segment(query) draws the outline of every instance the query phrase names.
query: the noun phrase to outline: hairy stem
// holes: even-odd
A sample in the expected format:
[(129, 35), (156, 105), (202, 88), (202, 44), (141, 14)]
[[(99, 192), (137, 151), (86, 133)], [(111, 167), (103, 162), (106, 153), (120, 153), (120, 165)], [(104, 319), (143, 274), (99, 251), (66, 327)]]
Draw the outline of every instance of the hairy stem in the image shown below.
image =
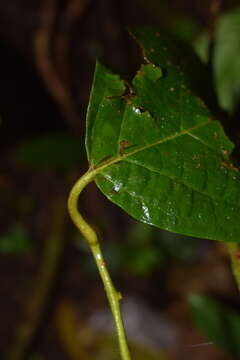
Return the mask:
[(117, 292), (113, 284), (105, 263), (103, 257), (98, 239), (96, 234), (92, 227), (85, 221), (81, 215), (78, 210), (78, 200), (79, 196), (82, 191), (95, 177), (99, 171), (99, 169), (94, 170), (90, 170), (81, 177), (76, 183), (72, 189), (69, 196), (68, 205), (69, 212), (73, 222), (81, 232), (87, 241), (89, 245), (93, 255), (101, 277), (110, 306), (113, 316), (117, 333), (119, 344), (121, 356), (122, 360), (129, 360), (131, 359), (128, 347), (126, 335), (124, 327), (119, 303), (121, 298), (120, 292)]
[(234, 277), (239, 291), (240, 291), (240, 247), (238, 243), (237, 243), (230, 242), (225, 244), (227, 245), (229, 252), (231, 261), (232, 271)]

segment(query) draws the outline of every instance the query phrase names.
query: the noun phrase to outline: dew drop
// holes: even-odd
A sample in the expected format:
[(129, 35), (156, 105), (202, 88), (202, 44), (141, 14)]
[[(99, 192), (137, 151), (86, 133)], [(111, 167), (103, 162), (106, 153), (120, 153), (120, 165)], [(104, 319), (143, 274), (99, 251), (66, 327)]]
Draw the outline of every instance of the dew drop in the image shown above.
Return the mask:
[(150, 223), (151, 221), (149, 210), (149, 209), (145, 203), (143, 201), (142, 204), (142, 209), (144, 214), (143, 219), (143, 221)]
[(122, 183), (120, 182), (115, 182), (113, 186), (113, 190), (116, 192), (119, 192), (122, 186)]
[(141, 110), (139, 108), (135, 107), (133, 107), (133, 109), (134, 113), (139, 114), (141, 114)]

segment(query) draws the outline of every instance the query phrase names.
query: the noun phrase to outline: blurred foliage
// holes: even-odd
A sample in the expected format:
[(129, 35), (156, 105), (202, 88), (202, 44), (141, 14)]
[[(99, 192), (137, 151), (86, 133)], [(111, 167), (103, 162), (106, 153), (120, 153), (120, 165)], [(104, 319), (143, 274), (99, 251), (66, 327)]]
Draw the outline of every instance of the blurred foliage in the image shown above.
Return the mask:
[[(97, 332), (92, 329), (87, 323), (79, 322), (77, 319), (77, 306), (65, 301), (64, 303), (60, 304), (57, 310), (57, 317), (56, 317), (58, 333), (62, 346), (69, 359), (74, 360), (91, 360), (95, 359), (100, 360), (118, 360), (120, 356), (115, 336), (109, 333)], [(170, 356), (166, 352), (162, 351), (145, 348), (140, 344), (134, 344), (130, 342), (131, 351), (134, 359), (143, 360), (170, 360)]]
[(7, 254), (22, 254), (27, 252), (31, 250), (33, 245), (32, 241), (29, 236), (26, 227), (22, 224), (14, 224), (9, 230), (8, 232), (3, 235), (0, 236), (0, 253)]
[(188, 300), (193, 319), (199, 329), (206, 335), (208, 339), (212, 341), (221, 348), (232, 355), (235, 359), (240, 357), (240, 344), (239, 340), (240, 328), (240, 315), (239, 313), (224, 305), (212, 298), (204, 295), (193, 294), (189, 296)]
[(240, 39), (239, 35), (240, 31), (240, 8), (232, 10), (232, 11), (221, 15), (218, 20), (216, 27), (215, 42), (213, 56), (213, 66), (216, 90), (218, 97), (220, 106), (224, 109), (232, 113), (239, 104), (240, 96)]
[[(100, 335), (95, 338), (96, 344), (97, 348), (98, 346), (98, 351), (96, 352), (98, 360), (118, 360), (119, 356), (118, 351), (116, 347), (116, 341), (114, 337), (115, 336), (109, 336), (102, 334)], [(143, 360), (170, 360), (170, 356), (163, 352), (150, 350), (143, 348), (142, 346), (130, 344), (131, 352), (134, 359)]]
[[(160, 266), (168, 266), (170, 261), (174, 262), (190, 263), (199, 259), (208, 245), (208, 241), (203, 239), (195, 238), (165, 231), (156, 228), (142, 223), (133, 222), (126, 237), (126, 241), (121, 243), (119, 242), (111, 242), (103, 245), (104, 256), (111, 272), (119, 272), (124, 269), (134, 275), (142, 277), (147, 277)], [(92, 273), (97, 272), (95, 265), (90, 256), (83, 259), (86, 270)], [(85, 245), (85, 241), (76, 234), (75, 245), (84, 251), (88, 251)]]
[(210, 38), (208, 29), (199, 24), (195, 18), (181, 15), (178, 15), (172, 23), (167, 24), (166, 28), (177, 37), (190, 45), (201, 60), (205, 64), (207, 64), (209, 60), (209, 56)]
[(44, 360), (44, 359), (41, 355), (37, 354), (34, 354), (30, 356), (29, 359), (30, 360)]
[(203, 63), (207, 64), (209, 60), (209, 56), (210, 38), (208, 32), (205, 30), (204, 30), (196, 37), (192, 44), (193, 48)]
[(16, 151), (16, 157), (17, 161), (21, 164), (26, 165), (34, 169), (53, 169), (62, 170), (66, 171), (74, 167), (80, 166), (84, 159), (85, 154), (84, 145), (78, 138), (74, 137), (69, 134), (61, 133), (54, 133), (45, 135), (30, 139), (19, 145)]
[[(215, 88), (220, 107), (228, 112), (232, 113), (236, 110), (240, 100), (240, 42), (239, 38), (240, 26), (240, 8), (235, 8), (230, 11), (220, 14), (215, 25), (214, 34), (211, 33), (212, 29), (199, 24), (196, 18), (185, 16), (179, 14), (172, 17), (172, 21), (165, 25), (167, 29), (175, 35), (191, 45), (203, 63), (207, 64), (212, 61), (212, 67), (214, 78)], [(211, 54), (210, 55), (211, 45), (213, 45)]]
[(201, 27), (194, 18), (186, 16), (180, 15), (181, 16), (176, 16), (175, 20), (167, 26), (169, 31), (179, 38), (190, 44), (192, 44), (201, 31)]
[(127, 239), (128, 243), (132, 245), (135, 249), (140, 248), (148, 247), (156, 252), (157, 258), (157, 264), (166, 264), (171, 259), (177, 261), (182, 261), (186, 262), (191, 261), (197, 257), (202, 246), (202, 239), (195, 238), (174, 233), (167, 232), (145, 224), (134, 222)]
[[(203, 63), (212, 66), (220, 105), (233, 116), (239, 104), (240, 94), (240, 48), (239, 41), (240, 19), (240, 10), (232, 8), (239, 5), (239, 0), (230, 0), (225, 2), (216, 25), (215, 46), (214, 39), (210, 34), (207, 16), (210, 2), (206, 0), (202, 2), (193, 2), (188, 6), (198, 10), (202, 9), (202, 18), (196, 15), (197, 11), (186, 12), (182, 1), (175, 2), (176, 6), (170, 6), (169, 0), (135, 0), (136, 8), (136, 19), (138, 19), (139, 7), (143, 8), (143, 21), (150, 21), (146, 14), (151, 14), (155, 22), (192, 46)], [(165, 266), (167, 270), (171, 268), (171, 262), (188, 263), (189, 277), (193, 277), (191, 264), (206, 254), (208, 242), (159, 230), (147, 225), (133, 222), (128, 234), (122, 242), (113, 242), (103, 243), (105, 257), (111, 271), (119, 272), (125, 269), (127, 273), (146, 278), (160, 266)], [(38, 103), (36, 99), (33, 106), (35, 112), (46, 112), (45, 124), (47, 135), (31, 136), (31, 130), (28, 140), (18, 144), (15, 156), (17, 163), (28, 167), (32, 170), (59, 170), (67, 174), (73, 168), (80, 167), (86, 158), (83, 141), (65, 132), (50, 133), (48, 128), (59, 128), (59, 114), (48, 114), (48, 97), (45, 105), (38, 111)], [(76, 53), (70, 48), (72, 63), (75, 57), (75, 67), (71, 65), (70, 81), (81, 86), (76, 95), (88, 93), (85, 77), (92, 78), (85, 63), (93, 62), (96, 55), (108, 57), (110, 63), (121, 68), (124, 56), (128, 59), (129, 54), (124, 54), (122, 59), (117, 51), (110, 51), (114, 41), (119, 52), (128, 49), (121, 37), (125, 14), (120, 12), (122, 17), (117, 23), (121, 25), (121, 32), (116, 25), (114, 16), (106, 1), (106, 13), (109, 19), (100, 19), (106, 39), (97, 38), (92, 22), (87, 21), (86, 40), (82, 41), (78, 34), (85, 33), (76, 26), (75, 39), (89, 51), (85, 52), (80, 45), (75, 47)], [(87, 360), (86, 349), (92, 354), (91, 359), (106, 360), (119, 359), (117, 345), (109, 334), (94, 334), (86, 323), (78, 321), (78, 312), (68, 304), (58, 312), (58, 335), (65, 354), (61, 354), (62, 358)], [(189, 301), (194, 320), (201, 331), (208, 338), (231, 355), (235, 359), (240, 356), (239, 342), (240, 322), (239, 314), (211, 298), (192, 294)], [(7, 232), (0, 236), (0, 253), (5, 254), (24, 254), (32, 249), (33, 244), (25, 225), (17, 223), (12, 225)], [(26, 40), (26, 29), (24, 25), (28, 11), (21, 12), (20, 4), (28, 3), (14, 0), (11, 5), (2, 3), (2, 7), (6, 7), (6, 16), (8, 11), (13, 13), (12, 23), (6, 18), (6, 23), (11, 30), (12, 44), (20, 48), (21, 43), (14, 40), (14, 36), (22, 38), (27, 46), (27, 51), (33, 52)], [(16, 80), (16, 73), (22, 68), (9, 65), (11, 74), (6, 76), (9, 87), (3, 91), (12, 95), (9, 100), (11, 112), (14, 103), (13, 92), (20, 99), (19, 104), (14, 106), (19, 111), (26, 96), (24, 92), (22, 96), (13, 84), (18, 82), (24, 90), (22, 79), (27, 76), (25, 71), (21, 78)], [(34, 210), (31, 204), (36, 201), (31, 192), (27, 196), (18, 193), (19, 213), (27, 213), (26, 209)], [(71, 279), (75, 279), (64, 291), (64, 296), (70, 292), (76, 302), (75, 290), (77, 292), (79, 282), (78, 273), (74, 272), (77, 266), (71, 258), (70, 272), (75, 274)], [(152, 354), (144, 349), (138, 349), (134, 356), (138, 360), (170, 359), (164, 353)], [(95, 265), (90, 256), (81, 258), (81, 271), (83, 263), (87, 271), (96, 273)], [(40, 8), (35, 15), (32, 4), (29, 8), (31, 16), (27, 21), (37, 27), (40, 23), (34, 24), (36, 18), (39, 22)], [(176, 306), (173, 310), (185, 321), (181, 300), (175, 298)], [(201, 289), (208, 286), (208, 263), (204, 263), (205, 279), (201, 280)], [(35, 353), (30, 356), (28, 360), (43, 360), (49, 357)], [(17, 129), (17, 120), (25, 134), (24, 126), (35, 127), (31, 119), (23, 126), (18, 117), (15, 125)], [(82, 296), (82, 289), (86, 290), (90, 287), (87, 274), (86, 288), (84, 288), (84, 275), (80, 287), (81, 296), (88, 297), (86, 293)], [(3, 110), (3, 125), (10, 124), (8, 116)], [(15, 323), (15, 304), (8, 321)], [(8, 326), (4, 316), (5, 306), (3, 299), (2, 306), (3, 326)], [(86, 251), (85, 243), (78, 233), (81, 250)], [(164, 298), (165, 294), (154, 289), (154, 296)], [(60, 13), (56, 13), (57, 20), (65, 30)], [(21, 297), (13, 287), (13, 297), (17, 298)], [(60, 62), (65, 63), (63, 58), (58, 64), (60, 77), (62, 76)], [(24, 107), (28, 110), (23, 115), (29, 114), (29, 100)], [(55, 51), (50, 45), (49, 49), (50, 58)], [(16, 184), (21, 183), (21, 175), (17, 175)], [(180, 289), (183, 285), (174, 274)], [(49, 37), (54, 44), (54, 31)], [(49, 347), (57, 348), (56, 344), (49, 343)], [(83, 98), (76, 98), (83, 106)], [(20, 28), (25, 30), (24, 37), (20, 32)], [(36, 340), (41, 343), (43, 334)], [(113, 36), (119, 32), (121, 34), (119, 38)], [(216, 253), (216, 265), (220, 261)], [(69, 121), (69, 126), (73, 132), (74, 128)], [(47, 182), (42, 187), (42, 195), (46, 186)], [(4, 73), (7, 63), (2, 65)], [(54, 115), (57, 120), (52, 126)], [(74, 42), (69, 35), (71, 46)], [(27, 70), (31, 59), (28, 57)], [(11, 212), (7, 208), (6, 217)], [(76, 65), (79, 72), (79, 77), (76, 73)], [(197, 358), (202, 350), (198, 349)], [(79, 24), (82, 18), (76, 18)], [(81, 70), (78, 64), (81, 58)], [(114, 55), (119, 61), (114, 62)], [(33, 71), (31, 77), (37, 76)], [(58, 41), (61, 42), (61, 31)], [(226, 13), (225, 9), (233, 9)], [(54, 67), (54, 59), (50, 59)], [(83, 97), (87, 103), (87, 95)], [(13, 284), (9, 280), (9, 288)], [(130, 274), (129, 282), (133, 281)], [(10, 77), (14, 74), (12, 83)], [(189, 329), (184, 335), (188, 336)], [(10, 192), (12, 186), (9, 181)], [(185, 358), (192, 358), (191, 354)], [(108, 39), (106, 34), (110, 34)], [(4, 223), (4, 213), (2, 217)]]

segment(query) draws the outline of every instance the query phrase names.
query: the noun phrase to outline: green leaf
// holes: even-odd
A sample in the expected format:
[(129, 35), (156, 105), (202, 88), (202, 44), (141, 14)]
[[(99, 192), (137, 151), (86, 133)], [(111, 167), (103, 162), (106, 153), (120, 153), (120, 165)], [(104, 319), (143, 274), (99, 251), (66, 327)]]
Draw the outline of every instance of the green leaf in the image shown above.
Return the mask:
[(135, 253), (139, 252), (139, 248), (144, 250), (148, 249), (155, 252), (156, 261), (155, 265), (160, 266), (158, 264), (169, 265), (169, 261), (174, 260), (182, 262), (191, 262), (199, 258), (204, 253), (204, 249), (207, 243), (202, 241), (202, 239), (196, 238), (162, 230), (159, 229), (140, 222), (135, 222), (128, 234), (126, 245), (130, 248), (126, 252), (124, 248), (124, 256), (129, 253), (131, 245)]
[(240, 315), (236, 312), (213, 299), (209, 297), (195, 294), (190, 296), (189, 296), (188, 300), (194, 321), (199, 329), (206, 335), (208, 339), (212, 341), (221, 348), (231, 354), (235, 356), (240, 356), (240, 344), (239, 340), (240, 326)]
[(202, 240), (188, 236), (181, 235), (173, 233), (167, 232), (161, 232), (159, 235), (157, 244), (159, 249), (164, 255), (166, 259), (166, 264), (169, 265), (169, 259), (175, 259), (173, 260), (184, 262), (184, 263), (196, 261), (202, 254), (204, 248), (202, 248), (203, 243)]
[(240, 237), (239, 210), (240, 206), (240, 178), (238, 170), (234, 168), (229, 159), (233, 145), (225, 135), (222, 127), (218, 121), (214, 120), (208, 109), (196, 94), (197, 89), (191, 87), (193, 80), (187, 71), (187, 63), (183, 62), (178, 46), (173, 42), (171, 37), (162, 38), (161, 33), (153, 29), (135, 30), (134, 34), (143, 49), (147, 64), (142, 65), (132, 82), (130, 90), (118, 76), (111, 73), (101, 63), (97, 64), (87, 117), (87, 133), (86, 144), (90, 168), (97, 170), (96, 182), (101, 191), (111, 200), (136, 219), (163, 229), (192, 236), (227, 241), (239, 241)]
[(200, 24), (192, 17), (187, 16), (178, 14), (178, 15), (174, 17), (172, 15), (173, 21), (167, 24), (166, 24), (168, 31), (172, 33), (175, 36), (181, 39), (189, 44), (192, 44), (197, 35), (200, 33), (201, 29)]
[(40, 169), (40, 168), (49, 169), (67, 170), (75, 166), (79, 166), (83, 159), (83, 147), (79, 141), (79, 140), (67, 134), (61, 133), (56, 133), (32, 138), (27, 140), (18, 147), (16, 153), (16, 157), (18, 161), (22, 164), (35, 168)]
[(32, 242), (24, 226), (20, 224), (15, 224), (9, 231), (9, 232), (4, 235), (0, 236), (0, 253), (7, 254), (21, 254), (31, 250), (32, 246)]
[[(147, 276), (153, 271), (156, 266), (160, 264), (162, 259), (160, 254), (158, 254), (158, 253), (154, 247), (139, 247), (133, 252), (129, 254), (128, 255), (128, 267), (131, 271), (133, 273), (136, 275), (141, 276)], [(125, 255), (126, 257), (126, 252)]]
[(216, 27), (215, 42), (213, 57), (213, 65), (215, 82), (219, 103), (222, 108), (230, 112), (234, 111), (239, 104), (240, 98), (240, 39), (239, 35), (240, 31), (240, 8), (239, 8), (225, 14), (220, 17)]
[(196, 37), (196, 38), (192, 43), (193, 48), (201, 60), (202, 62), (207, 64), (209, 62), (210, 52), (210, 36), (208, 32), (207, 31), (203, 31), (200, 35)]

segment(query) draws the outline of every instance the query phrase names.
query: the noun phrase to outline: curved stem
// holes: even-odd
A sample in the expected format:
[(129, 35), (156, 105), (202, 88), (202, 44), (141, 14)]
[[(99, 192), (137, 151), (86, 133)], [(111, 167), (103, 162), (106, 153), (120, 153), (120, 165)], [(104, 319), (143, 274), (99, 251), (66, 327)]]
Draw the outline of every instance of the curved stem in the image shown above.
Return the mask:
[(119, 344), (121, 356), (122, 360), (129, 360), (131, 359), (128, 347), (126, 335), (124, 327), (119, 303), (121, 296), (119, 292), (117, 292), (113, 284), (105, 263), (103, 257), (98, 239), (96, 234), (92, 227), (85, 221), (81, 215), (78, 210), (78, 200), (79, 196), (82, 191), (95, 177), (99, 171), (99, 168), (94, 170), (90, 170), (83, 175), (76, 183), (73, 187), (70, 193), (68, 202), (68, 206), (69, 212), (73, 222), (81, 232), (87, 241), (89, 245), (93, 255), (100, 274), (111, 309), (113, 316), (117, 333)]
[(232, 272), (234, 277), (239, 291), (240, 291), (240, 247), (238, 243), (228, 242), (230, 243), (226, 243), (227, 246), (229, 251), (231, 262)]

